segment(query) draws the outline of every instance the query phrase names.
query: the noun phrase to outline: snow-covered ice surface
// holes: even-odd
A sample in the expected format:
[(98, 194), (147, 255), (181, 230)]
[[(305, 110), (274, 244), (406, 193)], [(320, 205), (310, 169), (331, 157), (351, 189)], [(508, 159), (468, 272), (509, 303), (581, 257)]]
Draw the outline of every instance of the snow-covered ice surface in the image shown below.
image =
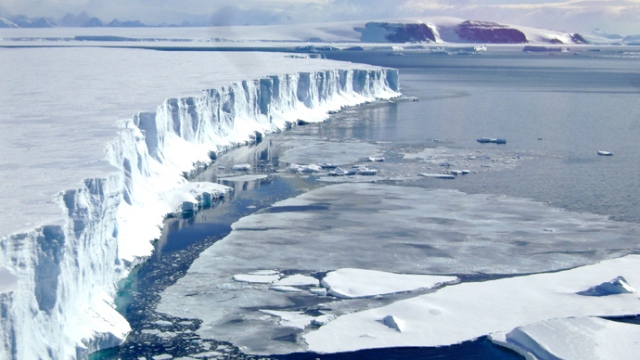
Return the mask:
[(275, 53), (163, 52), (129, 49), (81, 48), (0, 48), (0, 101), (4, 106), (0, 119), (1, 172), (0, 222), (2, 285), (11, 292), (0, 294), (3, 310), (0, 357), (36, 358), (41, 357), (68, 358), (83, 357), (100, 347), (117, 345), (129, 330), (128, 324), (112, 307), (116, 281), (126, 275), (132, 265), (152, 252), (151, 240), (159, 237), (163, 218), (167, 213), (198, 205), (228, 190), (218, 185), (186, 184), (184, 174), (210, 161), (211, 152), (255, 140), (256, 132), (267, 133), (280, 130), (301, 118), (308, 122), (324, 120), (330, 111), (372, 100), (397, 96), (397, 71), (317, 59), (298, 59)]
[[(506, 330), (533, 321), (574, 314), (568, 310), (575, 308), (577, 315), (630, 314), (638, 311), (632, 293), (609, 299), (584, 296), (575, 293), (622, 275), (633, 285), (636, 280), (626, 277), (638, 263), (637, 257), (627, 257), (601, 274), (606, 265), (582, 268), (584, 272), (565, 272), (446, 286), (440, 289), (430, 289), (430, 282), (402, 284), (395, 277), (419, 279), (420, 275), (505, 276), (567, 269), (629, 254), (640, 242), (638, 225), (611, 221), (604, 216), (569, 212), (524, 199), (493, 195), (467, 194), (454, 190), (432, 190), (416, 187), (379, 184), (339, 184), (326, 186), (281, 202), (235, 223), (231, 234), (202, 253), (183, 278), (164, 292), (157, 310), (174, 316), (203, 319), (199, 333), (202, 337), (231, 342), (251, 353), (283, 353), (307, 349), (304, 342), (277, 340), (291, 334), (303, 337), (312, 351), (331, 352), (390, 346), (428, 346), (449, 345), (500, 330)], [(272, 269), (319, 278), (326, 289), (338, 285), (340, 296), (318, 296), (310, 288), (294, 294), (270, 290), (271, 283), (248, 286), (233, 280), (235, 274), (247, 274), (260, 269)], [(310, 311), (317, 316), (337, 316), (337, 320), (305, 334), (255, 310)], [(423, 336), (416, 328), (440, 319), (444, 325), (430, 327), (435, 335)], [(432, 297), (450, 293), (434, 307), (422, 304)], [(402, 331), (392, 329), (381, 321), (388, 315), (394, 316), (392, 323), (402, 327)], [(573, 290), (555, 295), (553, 288), (569, 284)], [(494, 320), (479, 319), (477, 326), (468, 326), (485, 313)], [(346, 274), (345, 268), (358, 268), (337, 281), (336, 274)], [(439, 277), (434, 283), (452, 281), (452, 277)], [(370, 277), (365, 269), (386, 273)], [(567, 304), (563, 307), (551, 306), (562, 299)], [(348, 300), (344, 297), (376, 296)], [(610, 301), (621, 306), (607, 308)], [(391, 337), (384, 331), (398, 333)], [(453, 317), (436, 316), (445, 313)]]
[(574, 318), (566, 318), (552, 319), (518, 327), (510, 332), (496, 333), (491, 334), (491, 340), (510, 349), (514, 350), (528, 358), (547, 359), (582, 359), (586, 360), (607, 359), (636, 359), (640, 351), (640, 325), (613, 321), (595, 317), (576, 317)]
[(457, 281), (456, 277), (421, 275), (395, 274), (373, 270), (347, 268), (335, 270), (329, 273), (323, 278), (322, 283), (328, 290), (329, 294), (337, 297), (348, 298), (367, 297), (421, 289), (431, 288)]
[[(534, 323), (553, 319), (590, 316), (610, 316), (640, 313), (640, 303), (636, 294), (623, 294), (601, 297), (583, 297), (575, 292), (621, 274), (629, 278), (631, 283), (640, 283), (640, 276), (637, 270), (640, 263), (640, 255), (630, 255), (625, 257), (560, 272), (525, 276), (475, 283), (463, 283), (446, 287), (435, 292), (396, 302), (390, 305), (345, 315), (303, 336), (310, 349), (317, 352), (336, 352), (370, 348), (409, 346), (440, 346), (454, 344), (499, 331), (508, 331), (524, 324), (531, 324), (515, 330), (507, 335), (507, 341), (531, 348), (544, 348), (546, 343), (562, 358), (582, 359), (581, 354), (590, 354), (589, 358), (612, 358), (601, 354), (606, 354), (607, 349), (617, 343), (624, 344), (619, 353), (628, 358), (633, 353), (628, 350), (637, 349), (637, 326), (625, 326), (606, 323), (564, 320), (555, 321), (539, 324)], [(400, 333), (382, 325), (380, 321), (390, 315), (402, 320), (405, 329)], [(556, 342), (562, 338), (584, 344), (594, 339), (593, 352)], [(580, 324), (591, 325), (583, 332)], [(609, 342), (609, 336), (617, 336), (616, 340)], [(547, 360), (555, 357), (541, 356)], [(542, 345), (534, 346), (537, 341)], [(552, 340), (556, 334), (560, 337)]]

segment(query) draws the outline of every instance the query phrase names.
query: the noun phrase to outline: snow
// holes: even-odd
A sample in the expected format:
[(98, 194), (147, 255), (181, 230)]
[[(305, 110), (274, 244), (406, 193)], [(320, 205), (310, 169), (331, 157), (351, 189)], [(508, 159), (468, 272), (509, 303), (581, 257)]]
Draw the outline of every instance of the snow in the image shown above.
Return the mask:
[[(445, 346), (473, 339), (499, 331), (507, 331), (525, 324), (530, 324), (553, 319), (592, 316), (618, 316), (640, 313), (640, 304), (636, 295), (632, 294), (598, 297), (587, 297), (575, 294), (579, 290), (621, 274), (632, 283), (640, 283), (640, 275), (637, 270), (640, 265), (640, 255), (630, 255), (623, 258), (604, 261), (600, 263), (559, 272), (516, 277), (475, 283), (463, 283), (442, 288), (437, 291), (377, 308), (344, 315), (314, 331), (305, 334), (304, 338), (311, 351), (323, 353), (351, 351), (370, 348), (416, 346)], [(620, 327), (606, 327), (612, 332), (603, 332), (595, 336), (605, 338), (607, 342), (612, 334), (624, 343), (634, 343), (638, 333), (634, 328), (631, 332), (613, 330)], [(404, 321), (401, 333), (379, 323), (389, 315)], [(533, 331), (542, 334), (542, 342), (554, 337), (545, 329)], [(580, 338), (580, 334), (573, 331), (564, 336)], [(628, 348), (620, 351), (628, 356), (637, 352), (627, 352)], [(585, 339), (593, 338), (587, 334)]]
[(573, 318), (562, 318), (546, 320), (523, 326), (518, 327), (509, 332), (496, 333), (491, 335), (491, 340), (498, 344), (514, 350), (528, 358), (549, 359), (582, 359), (586, 360), (607, 359), (636, 359), (640, 351), (640, 326), (632, 324), (618, 322), (595, 317), (577, 317)]
[(3, 291), (12, 289), (11, 296), (1, 300), (7, 315), (0, 327), (1, 357), (12, 353), (24, 358), (83, 356), (97, 348), (119, 344), (130, 327), (110, 305), (115, 294), (115, 283), (152, 250), (151, 240), (160, 237), (160, 227), (166, 213), (196, 207), (213, 197), (223, 195), (228, 189), (212, 184), (188, 184), (183, 174), (210, 162), (209, 153), (255, 140), (255, 132), (270, 133), (302, 118), (311, 122), (326, 120), (328, 112), (375, 99), (397, 96), (397, 74), (394, 70), (316, 59), (294, 59), (278, 53), (167, 52), (110, 48), (43, 48), (0, 48), (0, 76), (2, 80), (0, 125), (1, 167), (7, 170), (1, 173), (0, 218), (0, 266), (17, 278), (17, 282), (2, 272)]
[(402, 274), (396, 274), (372, 270), (348, 268), (343, 268), (329, 273), (323, 278), (322, 283), (328, 290), (331, 295), (344, 298), (353, 298), (364, 297), (423, 289), (427, 289), (436, 287), (456, 281), (457, 277)]

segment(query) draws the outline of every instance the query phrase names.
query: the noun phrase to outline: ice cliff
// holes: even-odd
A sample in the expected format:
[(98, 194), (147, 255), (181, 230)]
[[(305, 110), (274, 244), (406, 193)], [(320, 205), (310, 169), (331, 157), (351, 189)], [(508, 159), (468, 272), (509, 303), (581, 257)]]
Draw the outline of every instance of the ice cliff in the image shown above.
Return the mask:
[[(251, 141), (256, 135), (282, 130), (299, 119), (310, 121), (322, 121), (330, 111), (380, 98), (388, 98), (398, 95), (398, 72), (390, 69), (356, 69), (351, 65), (344, 70), (310, 71), (237, 82), (204, 91), (198, 96), (166, 99), (154, 112), (140, 112), (131, 119), (119, 121), (117, 137), (106, 146), (105, 156), (114, 168), (110, 175), (85, 179), (75, 188), (58, 193), (53, 200), (62, 210), (60, 221), (4, 236), (0, 242), (0, 309), (2, 316), (0, 327), (0, 359), (61, 359), (86, 358), (91, 351), (119, 344), (130, 330), (127, 321), (112, 308), (117, 281), (126, 276), (133, 266), (153, 252), (150, 240), (159, 237), (163, 216), (190, 199), (189, 190), (181, 191), (186, 181), (182, 174), (193, 169), (196, 164), (210, 162), (210, 153)], [(209, 196), (224, 196), (223, 188), (205, 188)]]

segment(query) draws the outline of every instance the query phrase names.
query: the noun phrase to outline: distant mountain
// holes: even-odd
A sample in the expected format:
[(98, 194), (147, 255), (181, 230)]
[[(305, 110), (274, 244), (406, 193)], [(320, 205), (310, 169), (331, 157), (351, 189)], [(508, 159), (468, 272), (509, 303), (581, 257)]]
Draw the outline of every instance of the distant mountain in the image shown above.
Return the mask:
[(104, 22), (100, 19), (96, 17), (92, 17), (84, 11), (82, 13), (75, 15), (68, 13), (62, 18), (58, 20), (58, 25), (66, 27), (103, 27), (105, 26)]
[(117, 19), (113, 20), (104, 26), (111, 27), (145, 27), (148, 26), (139, 21), (121, 21)]
[(429, 21), (409, 20), (394, 22), (370, 22), (361, 27), (356, 27), (355, 30), (361, 34), (360, 42), (378, 42), (401, 43), (412, 42), (455, 43), (504, 44), (546, 43), (555, 44), (585, 44), (589, 42), (578, 33), (568, 33), (495, 23), (491, 22), (466, 20), (450, 18), (436, 18)]
[(63, 27), (147, 27), (147, 25), (137, 20), (131, 21), (122, 21), (115, 19), (108, 23), (106, 23), (98, 17), (92, 17), (85, 12), (76, 15), (69, 13), (57, 20), (50, 18), (41, 17), (35, 18), (30, 18), (24, 15), (9, 16), (5, 17), (0, 17), (0, 28), (9, 28), (13, 27), (28, 28), (40, 28)]
[(16, 28), (19, 26), (10, 20), (2, 17), (0, 17), (0, 28)]
[(43, 17), (30, 18), (24, 15), (19, 15), (15, 16), (12, 16), (8, 19), (19, 27), (26, 28), (44, 28), (55, 27), (58, 25), (52, 19)]

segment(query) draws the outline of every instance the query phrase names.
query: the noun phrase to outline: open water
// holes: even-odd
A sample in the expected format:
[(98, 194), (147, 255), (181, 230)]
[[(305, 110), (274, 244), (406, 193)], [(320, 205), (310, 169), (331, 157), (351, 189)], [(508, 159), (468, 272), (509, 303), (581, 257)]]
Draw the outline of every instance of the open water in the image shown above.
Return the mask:
[[(269, 136), (261, 143), (225, 154), (195, 180), (220, 181), (237, 189), (229, 198), (187, 219), (170, 219), (151, 259), (135, 271), (123, 286), (118, 304), (134, 329), (127, 342), (118, 348), (95, 354), (95, 358), (131, 358), (164, 354), (183, 356), (216, 350), (217, 356), (228, 358), (250, 358), (231, 343), (214, 339), (202, 339), (198, 332), (203, 322), (195, 318), (170, 316), (155, 310), (162, 293), (184, 275), (203, 250), (230, 233), (230, 224), (274, 203), (327, 185), (321, 175), (303, 176), (290, 174), (285, 168), (293, 162), (318, 162), (360, 163), (372, 151), (385, 156), (386, 162), (372, 165), (380, 170), (379, 182), (430, 188), (452, 188), (468, 193), (496, 194), (528, 199), (571, 211), (605, 215), (625, 226), (640, 223), (640, 141), (640, 53), (627, 49), (623, 52), (615, 48), (602, 51), (580, 51), (575, 53), (531, 54), (501, 49), (478, 55), (448, 55), (441, 53), (407, 52), (402, 56), (389, 56), (384, 52), (330, 52), (327, 57), (399, 68), (403, 95), (417, 99), (371, 104), (341, 111), (325, 124), (301, 126), (286, 132)], [(372, 350), (355, 353), (324, 356), (302, 353), (279, 357), (284, 359), (347, 358), (387, 359), (448, 358), (519, 358), (514, 354), (495, 346), (484, 338), (445, 348)], [(418, 172), (444, 172), (439, 165), (407, 161), (403, 154), (418, 153), (427, 149), (437, 149), (451, 155), (452, 163), (463, 153), (494, 160), (489, 167), (477, 167), (473, 173), (449, 181), (419, 179)], [(232, 163), (251, 163), (251, 173), (267, 177), (248, 181), (225, 181), (223, 177), (240, 175), (229, 170)], [(474, 140), (484, 136), (507, 139), (506, 145), (480, 144)], [(331, 151), (333, 144), (347, 145), (341, 155)], [(283, 342), (295, 340), (296, 332), (282, 334)], [(612, 151), (614, 156), (597, 156), (597, 150)], [(631, 243), (625, 252), (638, 252)], [(487, 280), (469, 277), (466, 281)]]

